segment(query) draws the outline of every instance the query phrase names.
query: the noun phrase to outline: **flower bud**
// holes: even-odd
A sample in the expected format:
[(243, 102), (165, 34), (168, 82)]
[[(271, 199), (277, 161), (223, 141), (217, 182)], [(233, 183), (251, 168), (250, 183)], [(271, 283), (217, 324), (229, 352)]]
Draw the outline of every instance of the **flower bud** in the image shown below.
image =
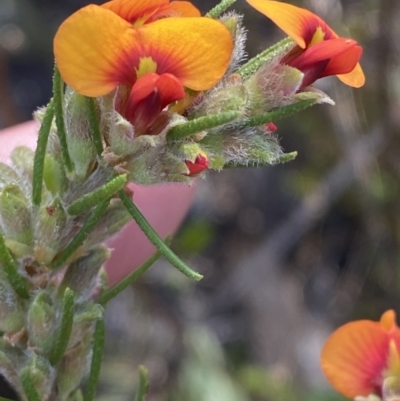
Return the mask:
[(68, 349), (72, 348), (78, 343), (84, 339), (86, 335), (92, 335), (94, 331), (97, 320), (103, 316), (103, 308), (99, 305), (91, 302), (87, 302), (79, 306), (78, 305), (75, 312), (72, 330), (68, 346)]
[(59, 199), (54, 199), (51, 204), (41, 205), (36, 215), (35, 236), (36, 240), (35, 243), (34, 254), (37, 261), (42, 264), (49, 264), (53, 259), (59, 250), (60, 248), (61, 233), (66, 221), (66, 215)]
[(27, 327), (30, 346), (42, 351), (46, 354), (52, 350), (54, 343), (55, 335), (57, 327), (57, 318), (55, 309), (51, 298), (45, 290), (41, 290), (34, 298), (28, 310), (27, 319)]
[(14, 333), (20, 330), (24, 327), (24, 311), (22, 306), (21, 301), (9, 283), (5, 279), (1, 278), (0, 281), (0, 331), (7, 333)]
[(17, 370), (20, 365), (24, 361), (25, 355), (21, 349), (13, 346), (7, 341), (3, 338), (0, 338), (0, 373), (13, 387), (20, 395), (24, 393), (20, 379)]
[(86, 338), (65, 354), (60, 363), (57, 370), (57, 380), (58, 398), (60, 401), (64, 401), (68, 400), (72, 392), (76, 390), (89, 369), (91, 358), (91, 336), (87, 336)]
[(69, 287), (78, 297), (78, 301), (84, 301), (89, 300), (98, 283), (98, 278), (99, 272), (102, 266), (109, 257), (110, 256), (110, 252), (108, 248), (104, 246), (100, 246), (90, 251), (87, 255), (86, 255), (78, 259), (69, 265), (61, 285), (61, 288)]
[(15, 184), (20, 181), (20, 179), (16, 171), (11, 167), (6, 164), (0, 162), (0, 191), (2, 191), (4, 187), (8, 185), (9, 184)]
[(44, 182), (48, 190), (54, 195), (60, 194), (66, 189), (67, 183), (65, 174), (61, 164), (50, 154), (46, 154), (45, 158), (43, 176)]
[(31, 181), (33, 172), (33, 166), (34, 152), (29, 148), (25, 146), (20, 146), (15, 148), (14, 148), (11, 154), (11, 159), (13, 163), (20, 175), (27, 178)]
[(33, 242), (33, 232), (31, 224), (31, 219), (28, 201), (25, 196), (17, 185), (10, 184), (4, 188), (0, 195), (0, 224), (6, 239), (6, 244), (16, 257), (22, 257), (30, 252), (30, 247)]
[(103, 96), (99, 101), (102, 121), (101, 122), (102, 129), (105, 133), (106, 141), (109, 147), (109, 152), (113, 153), (116, 157), (122, 158), (135, 151), (135, 144), (133, 140), (135, 136), (133, 125), (115, 110), (120, 109), (122, 104), (126, 103), (126, 99), (129, 95), (129, 88), (121, 86), (114, 93), (107, 96)]
[(25, 366), (21, 369), (20, 374), (21, 378), (25, 375), (29, 377), (38, 394), (39, 394), (42, 400), (46, 400), (50, 395), (53, 389), (53, 385), (55, 376), (55, 371), (48, 361), (48, 360), (34, 353), (32, 353), (27, 362)]
[(67, 143), (70, 157), (74, 166), (74, 170), (77, 178), (82, 180), (86, 178), (88, 174), (91, 170), (96, 160), (96, 151), (94, 143), (90, 133), (90, 128), (88, 118), (88, 111), (85, 97), (74, 92), (68, 94), (66, 97), (65, 118), (65, 122), (67, 134)]
[(249, 113), (252, 115), (265, 113), (272, 108), (279, 107), (294, 103), (293, 96), (298, 91), (301, 86), (304, 74), (295, 68), (286, 65), (282, 65), (274, 63), (266, 63), (246, 82), (246, 86), (251, 94), (249, 104)]
[(196, 157), (194, 161), (186, 160), (185, 163), (188, 168), (189, 172), (187, 175), (191, 177), (197, 175), (208, 168), (209, 166), (209, 162), (207, 156), (204, 152), (201, 151)]
[(4, 277), (0, 277), (0, 331), (7, 333), (12, 332), (16, 332), (20, 330), (24, 327), (24, 311), (21, 300), (8, 282)]
[(88, 248), (103, 242), (121, 230), (124, 225), (130, 221), (131, 221), (132, 217), (125, 207), (119, 199), (111, 199), (110, 205), (100, 219), (95, 228), (90, 234), (85, 243)]
[(241, 77), (237, 74), (233, 74), (226, 79), (217, 86), (209, 91), (204, 96), (200, 102), (199, 105), (194, 108), (194, 118), (211, 115), (216, 115), (220, 113), (231, 111), (239, 112), (239, 113), (245, 116), (247, 112), (248, 90), (242, 81)]

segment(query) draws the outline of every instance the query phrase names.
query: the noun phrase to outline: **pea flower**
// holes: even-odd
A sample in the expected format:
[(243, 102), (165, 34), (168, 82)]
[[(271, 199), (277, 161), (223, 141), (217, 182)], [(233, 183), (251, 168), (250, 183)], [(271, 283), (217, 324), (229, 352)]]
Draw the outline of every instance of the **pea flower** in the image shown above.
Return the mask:
[(214, 86), (224, 74), (228, 66), (233, 46), (231, 34), (223, 24), (210, 18), (192, 17), (176, 17), (157, 19), (163, 16), (177, 13), (180, 9), (183, 15), (197, 15), (196, 9), (185, 2), (171, 2), (161, 1), (139, 2), (124, 0), (114, 0), (102, 6), (90, 5), (79, 10), (67, 19), (60, 27), (54, 39), (54, 50), (57, 65), (65, 82), (79, 94), (91, 97), (98, 97), (106, 95), (121, 85), (129, 88), (130, 92), (125, 100), (119, 102), (119, 112), (135, 126), (135, 136), (144, 134), (157, 117), (162, 109), (171, 103), (184, 97), (185, 93), (184, 88), (200, 91), (206, 90)]
[(396, 323), (396, 315), (392, 309), (383, 314), (379, 322), (367, 320), (361, 320), (348, 323), (336, 330), (328, 339), (323, 348), (321, 355), (321, 367), (328, 380), (337, 391), (349, 398), (366, 397), (375, 394), (386, 400), (400, 399), (400, 330)]
[(327, 76), (336, 75), (341, 81), (350, 86), (355, 87), (362, 87), (366, 79), (358, 62), (362, 53), (362, 49), (355, 40), (340, 37), (319, 17), (307, 10), (283, 2), (264, 0), (246, 0), (250, 5), (269, 18), (298, 44), (281, 60), (282, 63), (296, 68), (304, 73), (303, 81), (300, 89), (310, 85), (318, 79)]

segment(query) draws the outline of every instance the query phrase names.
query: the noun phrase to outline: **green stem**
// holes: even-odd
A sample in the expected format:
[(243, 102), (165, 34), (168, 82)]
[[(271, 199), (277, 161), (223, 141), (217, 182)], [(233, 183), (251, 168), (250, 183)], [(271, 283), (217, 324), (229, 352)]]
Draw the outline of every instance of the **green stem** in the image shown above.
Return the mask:
[(228, 8), (236, 2), (236, 0), (222, 0), (222, 1), (208, 12), (205, 16), (208, 17), (216, 19), (217, 18)]
[(270, 47), (251, 59), (237, 70), (236, 73), (240, 75), (244, 79), (246, 79), (255, 73), (262, 65), (266, 63), (269, 59), (277, 57), (279, 54), (289, 50), (294, 44), (293, 40), (289, 37), (282, 40)]
[(139, 368), (139, 384), (137, 393), (135, 399), (135, 401), (145, 401), (146, 396), (148, 392), (149, 383), (148, 376), (148, 371), (145, 367), (141, 365)]
[(86, 97), (87, 108), (88, 112), (88, 119), (92, 137), (96, 149), (97, 155), (101, 156), (103, 149), (102, 139), (99, 124), (97, 113), (96, 114), (95, 102), (93, 98)]
[(137, 207), (128, 196), (121, 189), (118, 193), (124, 205), (140, 228), (157, 249), (171, 264), (186, 276), (197, 281), (201, 280), (203, 276), (193, 270), (182, 261), (165, 243), (145, 218)]
[(59, 362), (64, 355), (67, 348), (70, 337), (72, 331), (75, 307), (74, 302), (74, 293), (70, 288), (66, 288), (64, 293), (63, 300), (63, 307), (60, 327), (57, 335), (57, 339), (49, 358), (50, 363), (54, 366)]
[(59, 267), (63, 265), (82, 244), (93, 229), (106, 210), (109, 204), (110, 198), (100, 203), (93, 211), (80, 230), (69, 244), (61, 253), (53, 263), (51, 266), (54, 269)]
[(30, 374), (28, 370), (23, 370), (21, 374), (21, 382), (26, 396), (28, 400), (29, 401), (42, 401), (41, 398), (36, 389), (32, 379), (31, 380)]
[(0, 401), (14, 401), (3, 397), (0, 397)]
[(233, 121), (239, 117), (240, 113), (233, 111), (227, 111), (219, 114), (204, 116), (195, 119), (182, 124), (176, 126), (170, 129), (167, 134), (167, 140), (171, 142), (174, 141), (180, 141), (192, 135), (202, 131), (207, 130), (221, 126)]
[(81, 215), (100, 203), (105, 200), (108, 199), (121, 189), (122, 189), (127, 181), (127, 175), (123, 174), (116, 177), (109, 182), (104, 185), (96, 190), (85, 195), (78, 199), (69, 206), (67, 210), (70, 215)]
[(0, 233), (0, 261), (7, 276), (8, 281), (17, 294), (24, 299), (29, 299), (29, 295), (25, 279), (19, 274), (18, 269), (16, 263), (14, 259), (10, 253), (5, 243), (4, 237), (2, 233)]
[(43, 182), (44, 164), (47, 146), (48, 139), (50, 132), (54, 116), (54, 100), (52, 99), (49, 103), (45, 112), (43, 120), (38, 133), (37, 145), (34, 157), (33, 173), (32, 184), (32, 200), (33, 204), (37, 206), (41, 204)]
[(53, 93), (54, 103), (55, 117), (57, 129), (57, 134), (59, 138), (62, 156), (67, 170), (70, 173), (73, 169), (72, 163), (69, 154), (67, 142), (63, 110), (63, 81), (61, 77), (60, 72), (55, 64), (53, 82)]
[(103, 356), (104, 352), (105, 332), (105, 323), (103, 317), (97, 321), (95, 332), (94, 334), (93, 351), (90, 373), (86, 390), (84, 397), (84, 401), (92, 401), (94, 398), (98, 384)]
[(157, 252), (142, 264), (139, 268), (134, 271), (115, 286), (109, 289), (104, 291), (100, 298), (99, 297), (98, 303), (104, 306), (106, 304), (112, 299), (134, 282), (146, 272), (161, 256), (161, 254), (158, 250)]

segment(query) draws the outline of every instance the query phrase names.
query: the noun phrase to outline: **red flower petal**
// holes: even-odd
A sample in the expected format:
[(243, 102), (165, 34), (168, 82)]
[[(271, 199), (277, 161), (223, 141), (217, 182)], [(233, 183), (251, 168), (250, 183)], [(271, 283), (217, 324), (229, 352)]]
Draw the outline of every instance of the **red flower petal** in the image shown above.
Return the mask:
[(193, 162), (186, 160), (185, 163), (188, 168), (189, 172), (189, 173), (184, 175), (190, 176), (194, 176), (197, 175), (209, 167), (209, 162), (207, 156), (204, 152), (201, 152), (196, 158), (194, 162)]
[[(360, 46), (356, 46), (357, 42), (351, 39), (337, 38), (318, 43), (308, 48), (300, 55), (288, 63), (291, 66), (303, 71), (322, 61), (329, 61), (324, 71), (328, 68), (330, 63), (337, 71), (330, 74), (326, 74), (323, 76), (331, 75), (335, 75), (338, 73), (345, 73), (349, 72), (348, 65), (344, 59), (339, 57), (335, 63), (335, 59), (343, 54), (347, 54), (349, 50)], [(354, 64), (353, 62), (352, 69), (358, 61), (358, 58)], [(360, 55), (357, 50), (353, 53)], [(334, 70), (331, 67), (330, 70)]]

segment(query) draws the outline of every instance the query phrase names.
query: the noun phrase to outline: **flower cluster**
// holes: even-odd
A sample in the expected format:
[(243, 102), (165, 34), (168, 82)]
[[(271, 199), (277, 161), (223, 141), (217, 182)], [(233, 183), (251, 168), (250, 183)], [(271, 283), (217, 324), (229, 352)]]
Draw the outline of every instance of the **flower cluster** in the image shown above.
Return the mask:
[(362, 320), (351, 322), (339, 328), (329, 337), (321, 353), (321, 367), (327, 378), (335, 389), (347, 397), (361, 399), (367, 397), (377, 399), (381, 397), (384, 401), (399, 399), (400, 395), (400, 330), (396, 323), (396, 315), (392, 309), (383, 314), (379, 322), (367, 320)]
[[(102, 5), (89, 5), (79, 10), (62, 23), (54, 39), (55, 67), (52, 101), (35, 115), (41, 121), (36, 152), (24, 147), (13, 149), (11, 166), (0, 163), (0, 329), (0, 372), (21, 395), (20, 399), (73, 401), (93, 398), (99, 375), (104, 334), (104, 305), (140, 275), (161, 255), (186, 276), (198, 280), (202, 278), (177, 257), (151, 226), (133, 202), (127, 185), (128, 181), (144, 184), (179, 181), (188, 182), (208, 169), (220, 170), (227, 167), (273, 164), (290, 160), (295, 154), (283, 154), (277, 138), (276, 120), (318, 103), (333, 103), (327, 95), (310, 86), (319, 78), (335, 74), (346, 84), (359, 88), (365, 81), (360, 65), (361, 48), (354, 40), (339, 38), (321, 19), (309, 12), (285, 3), (266, 0), (247, 0), (290, 35), (244, 64), (245, 31), (240, 14), (224, 11), (235, 1), (224, 0), (204, 17), (191, 3), (184, 1), (154, 0), (112, 0)], [(132, 217), (158, 250), (157, 254), (115, 288), (107, 288), (103, 266), (111, 251), (102, 243), (119, 231)], [(370, 387), (350, 386), (349, 395), (364, 395), (385, 385), (387, 377), (396, 377), (399, 367), (394, 316), (389, 314), (375, 330), (378, 341), (366, 374), (359, 375)], [(90, 373), (85, 396), (78, 389), (90, 365)], [(386, 360), (380, 353), (384, 349), (390, 349), (389, 370), (382, 371)], [(324, 366), (328, 375), (334, 379), (336, 367), (335, 363)], [(369, 336), (362, 351), (369, 351)], [(347, 379), (355, 372), (349, 369)]]
[[(241, 16), (231, 12), (215, 18), (201, 17), (199, 12), (190, 2), (180, 1), (154, 0), (150, 1), (112, 0), (100, 6), (90, 5), (79, 10), (61, 25), (54, 39), (54, 49), (57, 65), (65, 82), (72, 91), (67, 91), (65, 102), (67, 110), (71, 110), (79, 95), (95, 98), (104, 147), (103, 159), (119, 173), (127, 173), (129, 179), (138, 183), (149, 184), (166, 181), (186, 181), (208, 168), (220, 170), (226, 166), (275, 164), (285, 160), (271, 125), (271, 118), (256, 119), (271, 110), (309, 100), (309, 105), (331, 101), (327, 96), (309, 87), (313, 82), (325, 76), (334, 75), (350, 86), (359, 87), (364, 84), (364, 75), (358, 63), (363, 49), (353, 40), (341, 38), (322, 20), (310, 12), (285, 3), (266, 0), (247, 0), (250, 4), (277, 24), (290, 38), (273, 47), (258, 59), (241, 66), (244, 55), (245, 31), (241, 23)], [(91, 149), (75, 158), (75, 169), (85, 175)], [(68, 112), (69, 127), (80, 140), (87, 135), (77, 127), (79, 118)]]

